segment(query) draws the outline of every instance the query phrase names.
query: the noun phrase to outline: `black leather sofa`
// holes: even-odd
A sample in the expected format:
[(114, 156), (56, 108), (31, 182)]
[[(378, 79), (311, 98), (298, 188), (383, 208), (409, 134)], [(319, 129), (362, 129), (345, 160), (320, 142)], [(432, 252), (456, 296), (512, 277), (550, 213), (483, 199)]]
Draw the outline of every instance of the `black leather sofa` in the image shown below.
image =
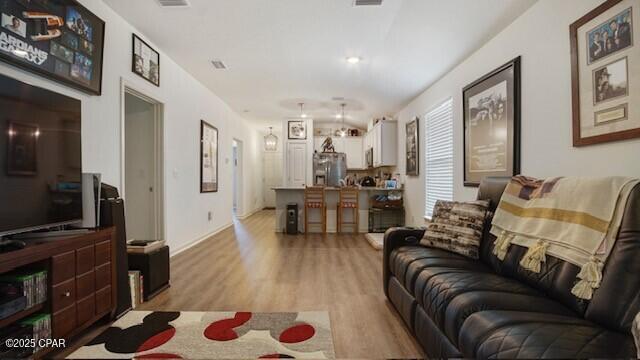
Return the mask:
[[(518, 264), (525, 252), (524, 248), (512, 245), (503, 263), (492, 254), (495, 237), (489, 234), (489, 225), (485, 226), (485, 232), (481, 244), (480, 260), (476, 261), (445, 251), (418, 245), (424, 230), (400, 228), (390, 229), (385, 235), (383, 269), (385, 293), (430, 358), (636, 358), (636, 349), (630, 329), (635, 316), (640, 310), (640, 185), (634, 188), (626, 208), (621, 229), (615, 246), (604, 269), (601, 287), (597, 289), (591, 301), (579, 300), (570, 293), (579, 268), (567, 262), (548, 256), (539, 275), (522, 269)], [(491, 178), (483, 182), (479, 188), (478, 199), (490, 199), (493, 212), (509, 179)]]

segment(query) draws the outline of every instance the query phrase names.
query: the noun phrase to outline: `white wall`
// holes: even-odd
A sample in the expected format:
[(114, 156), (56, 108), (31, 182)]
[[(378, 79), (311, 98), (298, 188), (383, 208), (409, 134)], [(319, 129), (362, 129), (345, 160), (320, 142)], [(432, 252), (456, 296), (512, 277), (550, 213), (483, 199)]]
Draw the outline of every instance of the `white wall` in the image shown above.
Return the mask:
[[(603, 0), (541, 0), (502, 32), (420, 95), (396, 115), (400, 120), (399, 129), (404, 129), (404, 124), (416, 116), (421, 116), (420, 148), (421, 154), (420, 177), (409, 177), (406, 181), (406, 193), (413, 195), (406, 198), (407, 223), (411, 225), (422, 225), (424, 212), (424, 123), (422, 117), (426, 112), (447, 98), (454, 97), (454, 198), (460, 200), (474, 199), (477, 189), (463, 187), (463, 147), (462, 88), (487, 73), (517, 56), (522, 55), (522, 116), (521, 173), (532, 176), (545, 177), (564, 175), (583, 176), (596, 176), (615, 175), (640, 177), (640, 164), (637, 159), (640, 152), (640, 139), (576, 148), (572, 147), (571, 92), (571, 75), (569, 25), (599, 5)], [(405, 131), (399, 131), (399, 171), (404, 174), (405, 164)]]
[[(106, 22), (106, 31), (102, 96), (90, 96), (34, 75), (24, 72), (4, 63), (0, 63), (0, 73), (82, 100), (83, 127), (82, 131), (83, 171), (102, 173), (104, 182), (121, 187), (120, 125), (121, 117), (121, 78), (136, 89), (165, 104), (164, 140), (165, 176), (165, 206), (166, 238), (173, 252), (231, 223), (232, 203), (232, 170), (231, 165), (232, 137), (242, 140), (245, 145), (245, 173), (246, 179), (244, 192), (245, 210), (261, 208), (262, 189), (258, 182), (262, 171), (257, 131), (214, 94), (174, 62), (151, 41), (144, 39), (161, 53), (161, 87), (157, 88), (131, 72), (131, 42), (133, 27), (100, 0), (80, 0), (80, 2)], [(219, 167), (219, 193), (199, 194), (199, 139), (201, 118), (218, 128), (220, 136)], [(207, 211), (213, 211), (213, 220), (208, 222)]]

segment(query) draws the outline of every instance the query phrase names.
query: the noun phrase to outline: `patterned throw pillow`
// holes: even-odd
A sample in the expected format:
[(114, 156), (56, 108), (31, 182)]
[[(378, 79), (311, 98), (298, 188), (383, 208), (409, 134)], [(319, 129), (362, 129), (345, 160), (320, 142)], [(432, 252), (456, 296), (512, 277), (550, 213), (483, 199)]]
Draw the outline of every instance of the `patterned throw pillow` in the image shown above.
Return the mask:
[(489, 206), (489, 201), (458, 202), (442, 201), (437, 201), (435, 206), (432, 220), (427, 229), (420, 243), (425, 246), (439, 248), (460, 254), (473, 259), (479, 259), (479, 247), (483, 232), (486, 216)]

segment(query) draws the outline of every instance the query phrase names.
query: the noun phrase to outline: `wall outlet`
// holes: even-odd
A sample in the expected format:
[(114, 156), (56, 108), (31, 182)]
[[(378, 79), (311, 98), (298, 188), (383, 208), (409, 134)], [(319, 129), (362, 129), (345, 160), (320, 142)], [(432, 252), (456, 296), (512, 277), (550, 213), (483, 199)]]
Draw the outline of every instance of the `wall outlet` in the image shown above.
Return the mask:
[(208, 221), (212, 221), (213, 216), (211, 211), (209, 211), (208, 214)]

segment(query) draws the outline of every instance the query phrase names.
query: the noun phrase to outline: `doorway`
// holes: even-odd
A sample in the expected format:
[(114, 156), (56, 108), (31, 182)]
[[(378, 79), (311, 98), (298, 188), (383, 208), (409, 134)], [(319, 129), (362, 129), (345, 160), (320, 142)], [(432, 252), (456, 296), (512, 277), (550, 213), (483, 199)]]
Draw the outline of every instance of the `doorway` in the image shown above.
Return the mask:
[(232, 154), (233, 176), (233, 203), (232, 210), (234, 216), (243, 216), (243, 210), (242, 206), (243, 202), (242, 198), (243, 180), (242, 170), (243, 168), (242, 163), (243, 145), (241, 141), (233, 138), (232, 147)]
[(127, 240), (164, 240), (163, 211), (163, 146), (163, 109), (162, 104), (130, 89), (125, 88), (124, 99), (123, 138), (123, 164), (123, 183), (122, 196), (125, 201), (125, 217), (127, 229)]

